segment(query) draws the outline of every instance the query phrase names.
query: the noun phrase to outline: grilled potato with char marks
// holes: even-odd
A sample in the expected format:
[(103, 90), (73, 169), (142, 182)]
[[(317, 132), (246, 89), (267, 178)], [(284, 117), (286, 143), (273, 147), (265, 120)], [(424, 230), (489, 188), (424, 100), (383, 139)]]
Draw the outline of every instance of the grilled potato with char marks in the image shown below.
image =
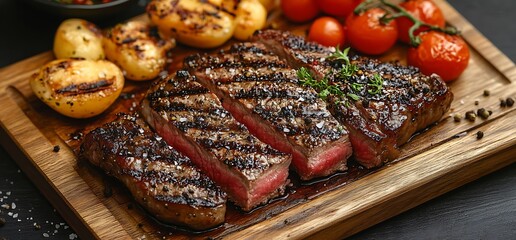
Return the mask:
[(56, 58), (60, 59), (71, 58), (81, 58), (93, 60), (98, 60), (106, 58), (102, 47), (102, 38), (103, 38), (101, 30), (94, 24), (82, 19), (67, 19), (60, 24), (55, 34), (53, 47), (53, 51)]
[(155, 29), (151, 28), (150, 23), (142, 21), (129, 21), (129, 22), (118, 24), (107, 32), (106, 36), (103, 40), (103, 45), (107, 59), (113, 62), (123, 69), (126, 78), (133, 80), (150, 80), (155, 78), (165, 69), (167, 60), (167, 52), (176, 44), (171, 40), (165, 40), (160, 37)]
[(98, 115), (104, 111), (115, 101), (122, 91), (124, 84), (124, 77), (122, 71), (114, 64), (105, 60), (63, 59), (59, 59), (51, 62), (40, 68), (39, 72), (33, 75), (30, 80), (30, 85), (35, 95), (54, 110), (66, 116), (74, 118), (88, 118)]
[(217, 47), (223, 44), (232, 37), (236, 27), (234, 10), (235, 12), (236, 8), (237, 0), (153, 0), (147, 6), (147, 12), (152, 22), (157, 25), (160, 32), (165, 38), (173, 38), (182, 43), (189, 46), (201, 48), (212, 48)]

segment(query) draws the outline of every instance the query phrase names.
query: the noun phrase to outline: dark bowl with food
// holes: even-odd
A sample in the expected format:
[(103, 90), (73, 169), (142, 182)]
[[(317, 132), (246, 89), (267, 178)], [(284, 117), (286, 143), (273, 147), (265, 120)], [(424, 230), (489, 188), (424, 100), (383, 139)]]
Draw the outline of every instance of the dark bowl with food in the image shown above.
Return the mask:
[(25, 0), (37, 9), (40, 9), (49, 13), (63, 17), (70, 18), (82, 18), (92, 20), (101, 19), (120, 12), (128, 7), (137, 0), (90, 0), (86, 1), (66, 0)]

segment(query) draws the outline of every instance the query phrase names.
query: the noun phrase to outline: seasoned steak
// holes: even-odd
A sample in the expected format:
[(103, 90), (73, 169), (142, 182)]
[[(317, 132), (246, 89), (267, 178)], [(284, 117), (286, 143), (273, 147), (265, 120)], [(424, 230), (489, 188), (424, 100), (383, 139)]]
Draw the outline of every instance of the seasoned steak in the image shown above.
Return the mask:
[(285, 59), (293, 66), (299, 68), (304, 67), (308, 69), (313, 77), (318, 80), (327, 79), (331, 85), (336, 86), (344, 94), (329, 96), (327, 103), (331, 112), (339, 122), (345, 125), (349, 131), (355, 157), (359, 163), (369, 168), (378, 166), (399, 156), (399, 146), (407, 142), (414, 133), (423, 129), (440, 119), (449, 109), (453, 95), (438, 75), (425, 76), (417, 68), (404, 66), (394, 63), (383, 63), (376, 60), (358, 56), (350, 56), (350, 64), (356, 66), (356, 70), (350, 76), (343, 76), (342, 70), (347, 63), (341, 59), (329, 57), (335, 53), (335, 48), (327, 48), (315, 43), (307, 42), (301, 37), (295, 36), (289, 33), (272, 30), (266, 30), (258, 33), (254, 36), (255, 40), (263, 43)]
[(246, 125), (250, 132), (266, 143), (279, 150), (293, 154), (292, 165), (302, 179), (307, 180), (317, 177), (326, 176), (341, 170), (347, 170), (346, 163), (352, 151), (346, 130), (334, 119), (326, 108), (326, 104), (319, 98), (314, 90), (300, 85), (295, 70), (291, 69), (285, 62), (265, 49), (262, 44), (254, 43), (242, 43), (234, 45), (227, 51), (222, 51), (215, 55), (197, 54), (186, 58), (184, 64), (197, 79), (220, 98), (225, 108), (239, 121)]
[(175, 75), (154, 84), (147, 94), (141, 106), (141, 111), (147, 122), (171, 145), (186, 155), (227, 193), (231, 200), (243, 209), (247, 211), (258, 205), (266, 202), (271, 198), (283, 194), (284, 188), (287, 183), (288, 169), (292, 156), (274, 149), (252, 136), (244, 125), (239, 123), (224, 109), (216, 96), (200, 84), (186, 71), (180, 70)]
[(188, 227), (195, 230), (204, 230), (223, 223), (226, 209), (226, 194), (205, 175), (200, 172), (192, 163), (190, 159), (181, 154), (171, 147), (160, 137), (152, 131), (138, 115), (119, 114), (117, 120), (93, 130), (84, 137), (80, 150), (80, 157), (99, 167), (122, 182), (129, 190), (136, 200), (140, 204), (158, 219), (165, 222)]

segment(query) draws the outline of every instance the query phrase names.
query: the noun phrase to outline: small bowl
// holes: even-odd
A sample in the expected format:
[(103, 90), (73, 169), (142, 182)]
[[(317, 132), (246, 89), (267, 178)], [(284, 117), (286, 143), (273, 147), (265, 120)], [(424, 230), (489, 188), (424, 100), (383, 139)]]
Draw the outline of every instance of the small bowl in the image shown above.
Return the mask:
[(95, 4), (91, 5), (75, 4), (66, 4), (57, 2), (50, 0), (26, 0), (31, 4), (38, 9), (40, 9), (53, 14), (68, 18), (82, 18), (91, 20), (104, 18), (113, 14), (119, 13), (126, 8), (131, 5), (134, 0), (113, 0), (112, 2)]

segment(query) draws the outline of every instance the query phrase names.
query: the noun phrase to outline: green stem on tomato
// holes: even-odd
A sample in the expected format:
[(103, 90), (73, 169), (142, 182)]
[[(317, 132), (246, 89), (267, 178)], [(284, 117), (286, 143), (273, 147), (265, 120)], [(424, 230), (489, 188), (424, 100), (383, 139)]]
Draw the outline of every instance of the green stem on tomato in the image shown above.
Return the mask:
[[(414, 35), (414, 32), (422, 26), (427, 27), (431, 30), (442, 32), (447, 34), (454, 35), (459, 34), (459, 32), (456, 28), (452, 27), (448, 27), (442, 28), (438, 26), (434, 25), (428, 24), (418, 19), (408, 12), (402, 7), (392, 3), (385, 0), (380, 0), (380, 3), (394, 10), (396, 13), (385, 14), (380, 20), (381, 23), (386, 24), (395, 19), (401, 17), (406, 17), (414, 23), (409, 30), (410, 44), (416, 48), (421, 42), (420, 37)], [(373, 5), (373, 0), (365, 0), (354, 9), (354, 14), (359, 14), (374, 6)]]
[(381, 3), (397, 11), (398, 13), (388, 18), (389, 21), (396, 18), (401, 17), (406, 17), (414, 23), (409, 30), (410, 44), (416, 48), (421, 42), (420, 37), (414, 35), (414, 32), (419, 28), (423, 26), (427, 27), (431, 30), (442, 32), (447, 34), (454, 35), (458, 34), (460, 32), (456, 28), (452, 27), (442, 28), (438, 26), (434, 25), (428, 24), (418, 19), (408, 12), (402, 7), (384, 0), (380, 0)]

